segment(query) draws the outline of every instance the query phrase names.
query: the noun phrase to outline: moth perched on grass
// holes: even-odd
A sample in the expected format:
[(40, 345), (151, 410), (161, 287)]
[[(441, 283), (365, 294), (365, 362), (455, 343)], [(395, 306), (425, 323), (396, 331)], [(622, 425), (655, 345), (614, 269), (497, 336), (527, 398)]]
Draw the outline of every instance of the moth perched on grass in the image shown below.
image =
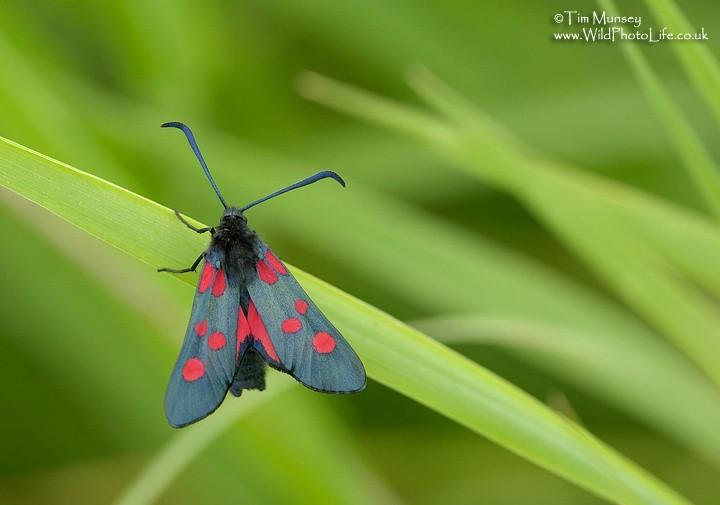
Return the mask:
[(311, 184), (325, 178), (330, 178), (345, 186), (343, 179), (332, 171), (323, 171), (239, 208), (228, 206), (210, 173), (189, 127), (181, 123), (169, 122), (161, 126), (179, 128), (184, 132), (207, 177), (225, 209), (218, 226), (197, 229), (176, 213), (181, 222), (196, 233), (211, 233), (210, 247), (201, 254), (189, 268), (179, 269), (162, 268), (157, 271), (177, 273), (194, 272), (200, 263), (204, 261), (183, 346), (171, 376), (165, 399), (166, 416), (172, 427), (182, 427), (209, 416), (222, 402), (228, 391), (239, 397), (244, 389), (264, 390), (266, 364), (290, 375), (309, 388), (320, 392), (335, 393), (350, 393), (362, 391), (367, 383), (364, 367), (351, 347), (311, 300), (289, 271), (254, 231), (249, 228), (244, 213), (253, 206), (292, 190)]

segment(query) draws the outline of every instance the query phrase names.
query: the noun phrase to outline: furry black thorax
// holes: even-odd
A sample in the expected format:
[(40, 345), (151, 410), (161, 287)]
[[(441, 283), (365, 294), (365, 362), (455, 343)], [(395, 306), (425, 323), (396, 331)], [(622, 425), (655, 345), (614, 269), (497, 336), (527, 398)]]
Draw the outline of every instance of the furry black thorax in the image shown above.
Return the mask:
[(210, 248), (219, 248), (224, 250), (228, 269), (237, 269), (237, 273), (243, 273), (248, 269), (253, 269), (258, 260), (257, 244), (259, 240), (257, 234), (249, 228), (246, 218), (238, 208), (229, 207), (224, 212), (219, 225), (214, 228)]

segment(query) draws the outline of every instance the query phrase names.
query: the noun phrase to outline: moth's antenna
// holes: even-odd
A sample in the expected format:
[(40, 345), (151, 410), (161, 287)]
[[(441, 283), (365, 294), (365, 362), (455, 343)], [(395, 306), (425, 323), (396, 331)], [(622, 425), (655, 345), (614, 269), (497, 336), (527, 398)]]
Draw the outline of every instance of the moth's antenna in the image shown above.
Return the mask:
[(296, 183), (250, 203), (241, 208), (240, 211), (243, 212), (256, 205), (275, 197), (298, 188), (306, 186), (325, 178), (331, 178), (335, 180), (344, 187), (346, 186), (345, 182), (337, 173), (330, 171), (322, 171)]
[(160, 126), (163, 127), (174, 127), (183, 131), (193, 151), (200, 163), (204, 171), (204, 172), (225, 209), (229, 208), (213, 178), (206, 164), (190, 128), (185, 124), (178, 122), (166, 122)]

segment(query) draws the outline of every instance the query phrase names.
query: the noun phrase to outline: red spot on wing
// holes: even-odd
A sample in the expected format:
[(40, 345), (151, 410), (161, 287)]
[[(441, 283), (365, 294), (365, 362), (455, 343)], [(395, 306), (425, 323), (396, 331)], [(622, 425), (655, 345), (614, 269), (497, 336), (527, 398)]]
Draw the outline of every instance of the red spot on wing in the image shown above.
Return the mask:
[(248, 309), (248, 314), (247, 318), (253, 337), (260, 342), (267, 356), (279, 363), (279, 360), (276, 351), (270, 338), (265, 325), (254, 304), (251, 299)]
[(205, 335), (207, 331), (208, 327), (208, 324), (206, 320), (202, 320), (196, 324), (194, 328), (197, 335), (201, 337)]
[(214, 351), (219, 350), (226, 346), (227, 342), (226, 338), (224, 334), (216, 331), (217, 332), (212, 333), (208, 340), (208, 346)]
[(218, 268), (212, 290), (212, 295), (216, 297), (222, 296), (225, 291), (226, 287), (226, 277), (224, 272), (222, 268)]
[(251, 333), (250, 326), (246, 317), (241, 307), (240, 306), (238, 313), (237, 338), (241, 342), (245, 340)]
[(278, 281), (278, 277), (275, 271), (270, 268), (265, 261), (261, 259), (257, 264), (257, 270), (258, 274), (262, 281), (266, 283), (271, 285)]
[(287, 318), (282, 323), (281, 328), (284, 333), (295, 333), (299, 331), (302, 327), (302, 322), (297, 318)]
[(201, 293), (206, 291), (210, 286), (215, 276), (215, 268), (211, 264), (206, 262), (204, 265), (200, 280), (199, 286), (198, 288)]
[(308, 303), (305, 301), (300, 299), (296, 299), (294, 303), (296, 311), (300, 314), (303, 315), (307, 312), (308, 307)]
[(275, 271), (282, 275), (287, 275), (288, 272), (286, 268), (283, 264), (272, 252), (267, 250), (265, 259)]
[(198, 357), (194, 357), (187, 360), (183, 366), (182, 373), (184, 380), (189, 382), (193, 382), (201, 378), (205, 373), (205, 365)]
[(325, 332), (317, 332), (313, 338), (312, 344), (314, 349), (319, 353), (324, 354), (331, 353), (335, 349), (336, 345), (336, 341), (329, 333)]

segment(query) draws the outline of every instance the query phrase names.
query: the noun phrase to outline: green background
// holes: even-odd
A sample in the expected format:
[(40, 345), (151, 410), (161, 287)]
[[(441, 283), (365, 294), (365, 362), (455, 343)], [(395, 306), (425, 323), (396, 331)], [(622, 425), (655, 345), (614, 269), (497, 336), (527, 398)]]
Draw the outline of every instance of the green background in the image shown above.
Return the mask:
[[(594, 2), (341, 1), (141, 1), (75, 2), (6, 0), (0, 18), (0, 135), (108, 180), (206, 223), (217, 222), (221, 209), (181, 135), (157, 128), (163, 121), (178, 120), (191, 124), (225, 198), (239, 205), (320, 169), (335, 169), (349, 182), (345, 191), (322, 183), (252, 210), (250, 222), (284, 259), (441, 340), (457, 339), (454, 348), (560, 411), (696, 503), (720, 503), (717, 464), (652, 423), (652, 410), (644, 417), (573, 379), (566, 369), (583, 367), (566, 361), (544, 366), (531, 358), (533, 347), (503, 346), (503, 331), (493, 342), (458, 339), (459, 327), (428, 319), (464, 315), (515, 321), (515, 300), (490, 282), (456, 278), (436, 291), (421, 280), (441, 274), (447, 261), (480, 262), (472, 247), (490, 247), (502, 261), (528, 262), (559, 282), (574, 282), (629, 317), (682, 360), (657, 323), (622, 296), (560, 235), (510, 193), (460, 170), (428, 144), (333, 111), (299, 96), (297, 78), (310, 70), (419, 108), (425, 107), (406, 82), (407, 73), (423, 65), (539, 152), (710, 217), (656, 112), (616, 44), (552, 43), (552, 15), (569, 8), (591, 11)], [(0, 339), (0, 377), (3, 410), (0, 419), (0, 503), (108, 503), (119, 497), (159, 451), (179, 434), (166, 425), (161, 401), (189, 314), (192, 292), (170, 276), (162, 276), (5, 190), (0, 195), (1, 268), (4, 285)], [(159, 503), (384, 503), (595, 504), (603, 501), (374, 381), (363, 394), (345, 397), (321, 396), (292, 385), (210, 442), (159, 498)], [(671, 44), (638, 44), (706, 145), (717, 155), (717, 123), (684, 74)], [(720, 31), (720, 7), (710, 2), (680, 2), (687, 17), (711, 35), (704, 47), (717, 54)], [(453, 254), (416, 262), (401, 246), (419, 235)], [(643, 16), (643, 26), (660, 26), (641, 1), (623, 3), (623, 13)], [(321, 220), (343, 228), (343, 234), (322, 233)], [(547, 297), (528, 279), (528, 297)], [(629, 347), (624, 356), (641, 364), (644, 357)], [(615, 351), (623, 354), (623, 340), (609, 338)], [(656, 402), (672, 410), (671, 392)], [(455, 243), (435, 232), (450, 229)], [(606, 254), (625, 256), (609, 243)], [(612, 333), (612, 323), (592, 330)], [(647, 386), (639, 373), (636, 388)]]

